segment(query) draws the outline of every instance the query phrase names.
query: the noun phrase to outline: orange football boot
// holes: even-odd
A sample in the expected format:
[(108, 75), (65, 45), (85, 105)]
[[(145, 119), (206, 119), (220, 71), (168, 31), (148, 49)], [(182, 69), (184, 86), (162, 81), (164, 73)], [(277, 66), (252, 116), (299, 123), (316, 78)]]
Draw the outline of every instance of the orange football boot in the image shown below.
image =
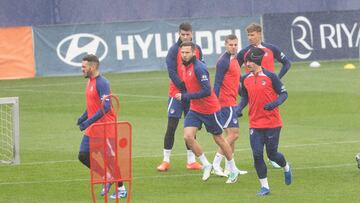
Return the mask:
[(197, 162), (192, 162), (194, 163), (187, 164), (186, 167), (188, 170), (202, 170), (202, 165), (201, 164)]
[(163, 161), (157, 168), (157, 169), (159, 172), (163, 172), (167, 171), (170, 167), (170, 163), (165, 161)]

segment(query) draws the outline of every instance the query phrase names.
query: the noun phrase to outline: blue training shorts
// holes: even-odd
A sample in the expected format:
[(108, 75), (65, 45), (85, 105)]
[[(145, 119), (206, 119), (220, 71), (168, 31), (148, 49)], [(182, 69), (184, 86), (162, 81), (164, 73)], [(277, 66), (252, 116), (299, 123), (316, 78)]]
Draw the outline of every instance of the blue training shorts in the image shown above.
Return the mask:
[(239, 128), (239, 125), (237, 115), (235, 112), (235, 107), (225, 107), (221, 108), (221, 123), (223, 124), (223, 128)]
[(223, 128), (221, 122), (220, 124), (221, 118), (221, 112), (219, 111), (213, 114), (203, 114), (190, 110), (187, 114), (184, 121), (184, 127), (195, 127), (200, 128), (203, 122), (205, 126), (207, 131), (213, 135), (218, 135), (222, 134)]
[(185, 117), (187, 113), (189, 110), (189, 106), (190, 106), (189, 102), (185, 103), (184, 103), (181, 101), (176, 100), (174, 97), (169, 97), (168, 102), (168, 117), (182, 118), (181, 117), (183, 112)]
[(251, 128), (249, 129), (250, 139), (250, 144), (253, 151), (253, 153), (262, 154), (263, 152), (264, 144), (266, 147), (266, 149), (268, 153), (269, 154), (277, 152), (279, 142), (281, 127), (276, 127), (278, 128)]

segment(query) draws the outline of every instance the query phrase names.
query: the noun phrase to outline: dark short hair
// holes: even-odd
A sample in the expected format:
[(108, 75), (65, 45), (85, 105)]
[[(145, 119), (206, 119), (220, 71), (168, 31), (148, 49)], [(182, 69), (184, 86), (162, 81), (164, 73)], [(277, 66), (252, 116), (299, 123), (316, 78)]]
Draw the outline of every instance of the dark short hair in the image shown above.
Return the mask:
[(93, 54), (87, 54), (89, 55), (85, 55), (82, 60), (84, 61), (93, 62), (99, 63), (99, 60), (97, 56)]
[(244, 60), (251, 62), (253, 62), (258, 65), (261, 66), (261, 64), (263, 57), (265, 54), (265, 53), (261, 48), (253, 47), (247, 52), (246, 59)]
[(190, 23), (186, 22), (182, 23), (179, 25), (179, 33), (181, 30), (186, 31), (192, 31), (192, 25)]
[(236, 35), (234, 34), (229, 34), (231, 35), (227, 35), (225, 38), (225, 42), (227, 42), (229, 40), (237, 40), (238, 39)]
[(260, 25), (256, 23), (252, 23), (246, 27), (246, 29), (247, 33), (254, 32), (262, 32), (262, 28), (261, 25)]
[(184, 47), (185, 46), (191, 46), (191, 48), (194, 52), (195, 48), (195, 44), (191, 41), (184, 41), (186, 42), (182, 42), (180, 46), (180, 48)]
[(99, 62), (100, 64), (98, 57), (96, 55), (92, 54), (87, 54), (89, 55), (85, 55), (82, 59), (82, 61), (87, 61), (87, 62), (95, 64), (98, 69), (99, 65)]

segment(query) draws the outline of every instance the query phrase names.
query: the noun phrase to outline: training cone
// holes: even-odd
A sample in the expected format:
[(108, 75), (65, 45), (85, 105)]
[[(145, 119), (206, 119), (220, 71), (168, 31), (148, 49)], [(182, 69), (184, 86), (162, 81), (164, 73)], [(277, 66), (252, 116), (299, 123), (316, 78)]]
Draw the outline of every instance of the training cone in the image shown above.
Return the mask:
[(344, 69), (350, 70), (351, 69), (355, 69), (356, 68), (353, 64), (349, 63), (349, 64), (344, 65)]

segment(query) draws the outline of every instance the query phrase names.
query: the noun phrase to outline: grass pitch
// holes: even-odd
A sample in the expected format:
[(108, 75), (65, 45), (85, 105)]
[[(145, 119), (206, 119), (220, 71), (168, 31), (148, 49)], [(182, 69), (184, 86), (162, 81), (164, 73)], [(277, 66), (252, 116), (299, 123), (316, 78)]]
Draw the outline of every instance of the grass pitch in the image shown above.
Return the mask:
[[(236, 144), (235, 158), (240, 169), (249, 170), (249, 174), (241, 176), (236, 184), (225, 184), (226, 179), (212, 176), (207, 182), (201, 181), (201, 171), (189, 171), (185, 169), (186, 156), (184, 142), (182, 136), (182, 121), (177, 131), (171, 159), (171, 168), (168, 172), (160, 173), (155, 169), (162, 159), (163, 138), (167, 121), (167, 100), (168, 78), (166, 71), (139, 73), (113, 74), (105, 74), (111, 84), (112, 90), (120, 99), (120, 113), (119, 120), (127, 120), (133, 124), (133, 183), (132, 202), (140, 203), (183, 202), (209, 203), (216, 202), (360, 202), (359, 189), (360, 171), (356, 166), (354, 157), (360, 150), (360, 67), (353, 70), (344, 70), (342, 66), (350, 61), (323, 62), (320, 68), (310, 68), (304, 63), (295, 63), (283, 79), (290, 98), (280, 107), (284, 125), (281, 135), (279, 151), (283, 152), (293, 167), (294, 182), (290, 187), (284, 184), (282, 170), (268, 168), (268, 177), (272, 195), (265, 197), (256, 197), (255, 193), (260, 188), (253, 165), (248, 136), (248, 121), (246, 115), (240, 119), (240, 137)], [(85, 109), (84, 91), (87, 81), (78, 75), (77, 77), (54, 77), (18, 80), (0, 81), (0, 97), (18, 96), (20, 100), (20, 132), (21, 164), (17, 166), (0, 165), (0, 202), (8, 203), (31, 202), (91, 202), (89, 178), (89, 171), (77, 161), (77, 154), (82, 135), (75, 123), (77, 119)], [(210, 135), (203, 130), (198, 135), (198, 139), (205, 151), (208, 159), (212, 161), (216, 148)], [(214, 69), (210, 69), (210, 75), (214, 78)], [(98, 202), (102, 202), (102, 198), (98, 197)]]

